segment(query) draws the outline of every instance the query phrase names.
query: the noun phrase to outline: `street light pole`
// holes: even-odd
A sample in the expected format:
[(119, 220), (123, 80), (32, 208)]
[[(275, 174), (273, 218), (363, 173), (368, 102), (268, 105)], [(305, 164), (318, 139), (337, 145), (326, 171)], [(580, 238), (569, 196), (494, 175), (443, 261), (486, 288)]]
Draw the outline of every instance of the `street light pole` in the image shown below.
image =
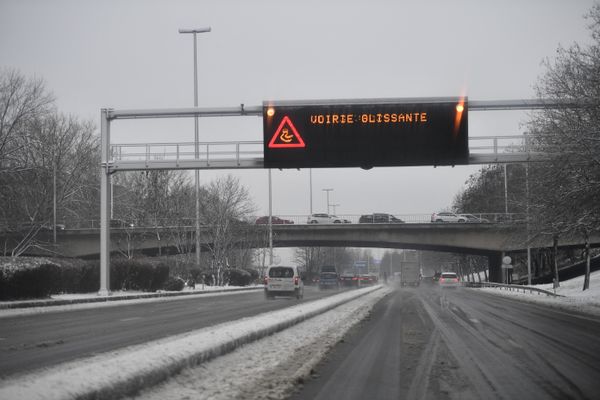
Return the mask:
[(508, 198), (507, 179), (507, 166), (506, 162), (503, 166), (504, 172), (504, 190), (505, 210), (505, 214), (508, 214)]
[(339, 204), (334, 204), (330, 205), (333, 207), (333, 214), (336, 215), (337, 215), (336, 211), (336, 207), (341, 205)]
[(321, 189), (327, 193), (327, 213), (329, 216), (330, 212), (329, 192), (334, 190), (331, 188), (327, 188), (325, 189)]
[(309, 171), (309, 187), (310, 199), (309, 203), (310, 203), (309, 215), (312, 215), (313, 213), (313, 202), (312, 183), (312, 168), (310, 168)]
[(272, 184), (271, 169), (269, 169), (268, 172), (269, 194), (269, 216), (268, 220), (269, 238), (269, 266), (273, 265), (273, 243), (272, 220)]
[[(196, 260), (196, 265), (200, 267), (200, 256), (201, 252), (200, 245), (200, 195), (199, 170), (195, 169), (195, 212), (196, 216), (195, 227), (195, 238)], [(179, 34), (193, 34), (194, 64), (194, 107), (198, 107), (198, 94), (197, 71), (197, 34), (209, 32), (211, 31), (211, 27), (203, 27), (205, 28), (191, 29), (179, 29)], [(199, 160), (199, 143), (198, 122), (198, 118), (197, 114), (194, 118), (194, 147), (195, 159)]]

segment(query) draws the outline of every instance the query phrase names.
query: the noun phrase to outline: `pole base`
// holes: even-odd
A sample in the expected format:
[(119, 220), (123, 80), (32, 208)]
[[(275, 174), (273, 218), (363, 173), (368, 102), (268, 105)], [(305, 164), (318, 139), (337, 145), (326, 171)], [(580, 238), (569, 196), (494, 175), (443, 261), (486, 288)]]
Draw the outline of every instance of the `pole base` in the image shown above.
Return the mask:
[(112, 293), (107, 289), (100, 289), (97, 294), (99, 296), (106, 297), (112, 295)]

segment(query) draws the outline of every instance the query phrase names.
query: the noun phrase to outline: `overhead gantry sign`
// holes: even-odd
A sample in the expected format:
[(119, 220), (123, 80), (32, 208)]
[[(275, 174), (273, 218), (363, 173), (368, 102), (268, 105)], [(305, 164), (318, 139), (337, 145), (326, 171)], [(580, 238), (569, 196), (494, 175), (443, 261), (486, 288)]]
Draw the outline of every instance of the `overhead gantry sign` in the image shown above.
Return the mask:
[(366, 169), (377, 166), (456, 165), (469, 164), (468, 131), (468, 104), (466, 98), (420, 98), (416, 99), (379, 99), (357, 100), (263, 102), (264, 168), (362, 167)]

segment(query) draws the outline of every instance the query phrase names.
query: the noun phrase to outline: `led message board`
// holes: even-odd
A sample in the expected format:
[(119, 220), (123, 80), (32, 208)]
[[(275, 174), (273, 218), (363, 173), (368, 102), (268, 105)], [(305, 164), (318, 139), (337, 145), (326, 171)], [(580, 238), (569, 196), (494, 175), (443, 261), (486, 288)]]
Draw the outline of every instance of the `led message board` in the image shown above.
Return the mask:
[(263, 102), (264, 168), (374, 167), (381, 166), (457, 165), (468, 164), (468, 105), (465, 98), (442, 98), (438, 99), (394, 99), (286, 102)]

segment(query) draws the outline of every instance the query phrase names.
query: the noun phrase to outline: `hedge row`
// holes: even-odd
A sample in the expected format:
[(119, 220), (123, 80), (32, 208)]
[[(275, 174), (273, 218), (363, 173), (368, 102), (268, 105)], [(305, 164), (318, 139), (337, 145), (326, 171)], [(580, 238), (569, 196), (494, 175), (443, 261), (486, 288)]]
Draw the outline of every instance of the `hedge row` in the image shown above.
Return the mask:
[[(86, 293), (99, 291), (100, 270), (98, 261), (89, 261), (74, 259), (54, 259), (21, 257), (14, 259), (0, 257), (0, 300), (47, 298), (52, 294), (61, 293)], [(182, 290), (185, 284), (183, 279), (171, 276), (169, 266), (162, 260), (145, 258), (132, 260), (124, 259), (111, 260), (110, 283), (111, 290), (135, 290), (151, 292), (159, 290)], [(240, 269), (228, 269), (224, 277), (226, 282), (234, 286), (246, 286), (258, 278), (256, 271), (248, 271)], [(192, 278), (198, 283), (212, 284), (212, 275), (207, 271), (195, 270), (187, 278)]]

